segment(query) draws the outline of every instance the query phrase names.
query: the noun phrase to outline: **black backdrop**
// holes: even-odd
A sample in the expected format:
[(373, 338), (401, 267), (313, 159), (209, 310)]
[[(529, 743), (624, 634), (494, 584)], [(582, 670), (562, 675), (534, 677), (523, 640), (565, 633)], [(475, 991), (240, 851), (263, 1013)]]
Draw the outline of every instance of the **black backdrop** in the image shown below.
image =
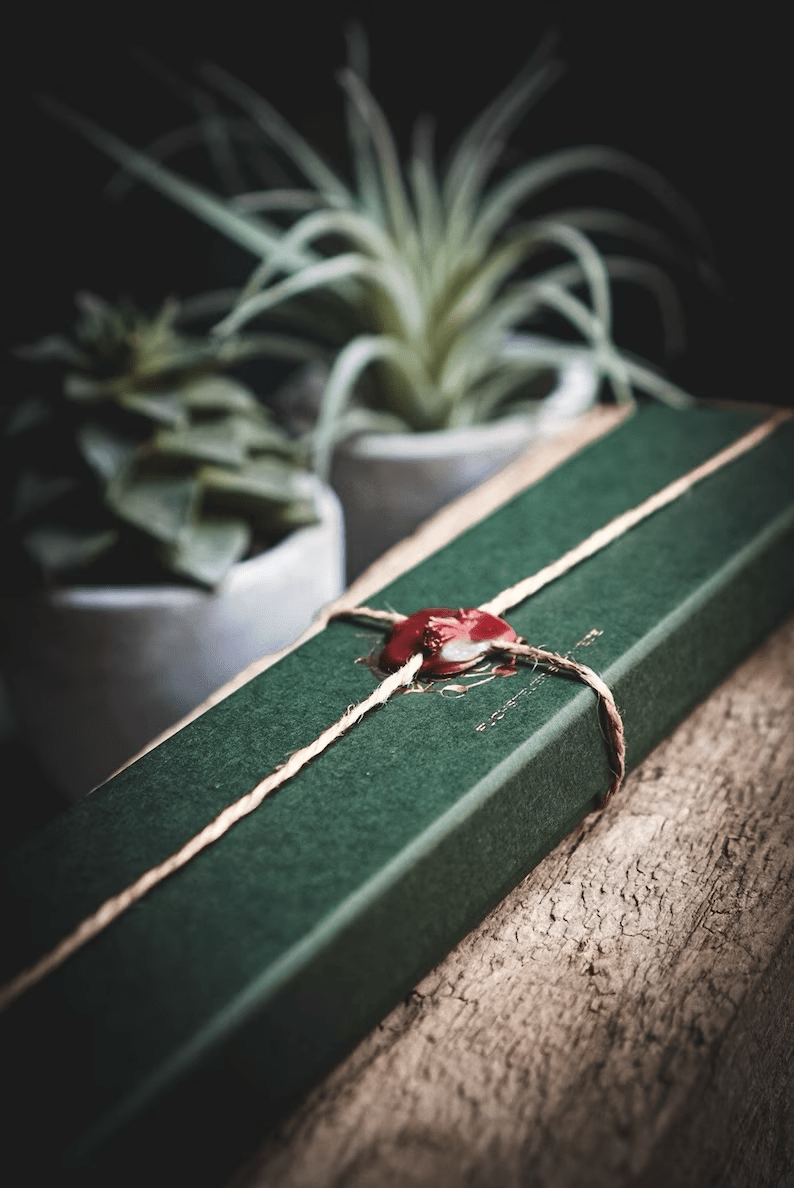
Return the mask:
[[(423, 110), (437, 115), (441, 150), (514, 74), (547, 28), (557, 25), (568, 72), (524, 121), (513, 140), (518, 155), (586, 142), (613, 144), (656, 166), (694, 203), (707, 223), (729, 296), (721, 301), (684, 280), (690, 343), (687, 355), (669, 369), (676, 379), (698, 395), (790, 402), (782, 349), (787, 327), (781, 278), (789, 264), (784, 229), (783, 81), (774, 61), (781, 34), (758, 6), (728, 18), (720, 5), (515, 5), (483, 0), (465, 10), (451, 4), (283, 3), (244, 4), (231, 0), (200, 10), (174, 4), (21, 6), (6, 29), (5, 116), (7, 270), (4, 330), (11, 344), (66, 326), (73, 316), (72, 292), (87, 287), (112, 298), (125, 292), (143, 303), (158, 303), (170, 290), (183, 294), (244, 279), (250, 260), (224, 248), (219, 237), (141, 186), (122, 203), (112, 204), (100, 192), (113, 170), (100, 154), (37, 108), (32, 94), (47, 90), (138, 145), (184, 120), (186, 112), (130, 60), (127, 47), (138, 44), (184, 73), (198, 57), (211, 57), (252, 84), (339, 167), (347, 168), (340, 89), (332, 76), (344, 59), (343, 24), (349, 17), (361, 18), (371, 38), (371, 85), (406, 151), (412, 121)], [(624, 298), (618, 310), (617, 340), (659, 359), (657, 332), (641, 300)], [(637, 204), (637, 196), (595, 181), (582, 194)], [(653, 215), (654, 206), (640, 203), (635, 213)]]

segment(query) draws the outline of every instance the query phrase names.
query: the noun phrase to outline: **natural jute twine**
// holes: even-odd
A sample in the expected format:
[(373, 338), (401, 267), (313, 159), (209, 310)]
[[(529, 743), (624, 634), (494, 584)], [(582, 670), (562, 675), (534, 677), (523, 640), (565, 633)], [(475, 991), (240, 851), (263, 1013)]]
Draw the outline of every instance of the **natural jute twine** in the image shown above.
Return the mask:
[[(0, 1012), (51, 973), (155, 887), (228, 832), (233, 825), (259, 807), (265, 798), (284, 784), (376, 707), (384, 704), (397, 691), (411, 684), (424, 661), (421, 653), (414, 654), (407, 663), (383, 681), (363, 702), (349, 707), (342, 716), (307, 746), (297, 751), (246, 794), (223, 810), (215, 819), (166, 860), (148, 870), (118, 894), (107, 899), (94, 914), (86, 918), (52, 950), (0, 989)], [(553, 563), (497, 595), (479, 609), (499, 616), (601, 549), (729, 463), (750, 451), (793, 415), (782, 409), (720, 452), (633, 509), (617, 517)], [(622, 724), (610, 690), (592, 670), (569, 659), (520, 642), (499, 645), (498, 651), (556, 670), (570, 671), (596, 691), (609, 721), (616, 768), (607, 798), (620, 784), (625, 766), (625, 747)], [(402, 617), (393, 613), (357, 608), (368, 617), (388, 622)]]

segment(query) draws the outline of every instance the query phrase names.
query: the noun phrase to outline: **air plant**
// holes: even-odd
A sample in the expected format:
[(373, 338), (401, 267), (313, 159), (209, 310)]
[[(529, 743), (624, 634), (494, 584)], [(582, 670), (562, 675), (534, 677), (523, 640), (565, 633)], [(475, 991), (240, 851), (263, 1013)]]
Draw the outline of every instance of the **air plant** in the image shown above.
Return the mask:
[[(260, 262), (213, 333), (219, 343), (231, 343), (250, 320), (266, 315), (290, 319), (299, 338), (338, 346), (311, 439), (314, 467), (327, 476), (334, 445), (350, 432), (369, 429), (425, 431), (474, 424), (538, 407), (531, 398), (538, 376), (583, 358), (610, 387), (617, 402), (631, 403), (637, 390), (679, 407), (691, 398), (648, 365), (618, 349), (612, 335), (612, 281), (625, 279), (648, 287), (658, 300), (669, 346), (682, 335), (678, 297), (665, 271), (637, 256), (603, 254), (592, 238), (602, 233), (675, 256), (675, 250), (657, 230), (610, 208), (579, 208), (527, 219), (526, 208), (545, 189), (570, 176), (597, 170), (619, 174), (646, 189), (704, 251), (702, 224), (690, 206), (658, 172), (621, 151), (601, 146), (569, 147), (521, 164), (495, 182), (490, 181), (510, 135), (527, 110), (557, 79), (562, 69), (547, 39), (522, 72), (464, 132), (440, 177), (435, 165), (432, 124), (426, 117), (416, 124), (410, 160), (403, 169), (387, 120), (367, 87), (367, 48), (360, 29), (349, 31), (349, 64), (338, 76), (344, 92), (356, 185), (350, 185), (256, 92), (214, 64), (200, 67), (201, 79), (241, 108), (269, 145), (283, 153), (308, 184), (221, 197), (180, 175), (150, 154), (138, 152), (86, 119), (58, 105), (54, 110), (120, 163), (127, 173), (144, 180), (259, 257)], [(566, 321), (579, 341), (570, 342), (526, 332), (549, 309)], [(275, 213), (294, 221), (285, 229), (264, 216)], [(213, 136), (225, 135), (213, 108)]]
[(16, 477), (12, 495), (11, 529), (46, 580), (144, 582), (170, 576), (215, 588), (235, 562), (264, 548), (296, 527), (317, 520), (301, 476), (306, 471), (296, 445), (271, 420), (251, 390), (224, 370), (259, 351), (263, 339), (241, 337), (234, 342), (187, 335), (176, 327), (179, 304), (169, 300), (154, 318), (143, 314), (127, 301), (115, 307), (90, 293), (77, 295), (80, 314), (72, 337), (52, 335), (16, 352), (25, 360), (49, 366), (49, 380), (42, 371), (35, 394), (15, 402), (6, 421), (5, 448)]

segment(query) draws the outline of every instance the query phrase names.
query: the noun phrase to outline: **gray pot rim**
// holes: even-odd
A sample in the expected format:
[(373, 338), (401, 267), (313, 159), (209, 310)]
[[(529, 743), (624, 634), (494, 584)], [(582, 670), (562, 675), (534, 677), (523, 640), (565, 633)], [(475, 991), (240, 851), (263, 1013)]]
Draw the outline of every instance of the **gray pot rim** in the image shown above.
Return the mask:
[[(562, 418), (569, 421), (593, 403), (598, 384), (598, 375), (586, 359), (575, 359), (559, 369), (557, 384), (550, 394), (538, 403), (538, 410), (469, 426), (420, 432), (366, 432), (352, 436), (339, 444), (337, 450), (360, 458), (398, 460), (439, 459), (474, 453), (486, 453), (513, 443), (528, 443), (552, 431), (552, 423)], [(572, 384), (580, 384), (582, 393), (581, 407), (568, 413), (559, 407), (561, 394)]]

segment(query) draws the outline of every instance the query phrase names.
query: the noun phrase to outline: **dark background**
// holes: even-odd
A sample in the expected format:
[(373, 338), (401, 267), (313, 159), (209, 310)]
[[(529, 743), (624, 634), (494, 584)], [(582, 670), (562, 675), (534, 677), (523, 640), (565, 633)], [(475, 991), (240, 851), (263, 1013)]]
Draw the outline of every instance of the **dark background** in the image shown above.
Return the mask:
[[(197, 11), (185, 5), (63, 6), (54, 11), (31, 4), (16, 14), (6, 32), (5, 139), (10, 267), (5, 283), (9, 299), (4, 328), (10, 345), (71, 325), (74, 292), (86, 287), (113, 299), (123, 292), (150, 306), (166, 297), (244, 281), (252, 261), (164, 199), (138, 185), (124, 201), (112, 204), (101, 194), (113, 168), (95, 149), (38, 109), (32, 95), (45, 90), (137, 145), (189, 120), (189, 111), (129, 59), (128, 47), (137, 44), (186, 75), (195, 59), (208, 56), (253, 85), (336, 166), (348, 172), (341, 92), (333, 73), (345, 60), (342, 26), (352, 16), (362, 20), (370, 36), (372, 87), (406, 153), (414, 117), (426, 110), (438, 116), (437, 142), (442, 154), (459, 132), (516, 73), (546, 29), (557, 26), (567, 73), (525, 119), (512, 140), (516, 159), (579, 143), (606, 143), (630, 152), (659, 169), (696, 206), (707, 224), (727, 295), (719, 300), (686, 276), (677, 276), (687, 309), (688, 354), (667, 367), (673, 378), (697, 395), (787, 403), (792, 400), (782, 369), (782, 343), (786, 334), (781, 281), (789, 262), (783, 210), (786, 203), (782, 73), (774, 65), (782, 32), (758, 6), (728, 17), (721, 5), (480, 4), (465, 10), (443, 4), (242, 4), (233, 1)], [(627, 290), (618, 303), (616, 333), (619, 343), (661, 363), (658, 327), (648, 300)], [(629, 187), (592, 176), (548, 195), (550, 206), (593, 200), (610, 201), (666, 225), (656, 206)]]

